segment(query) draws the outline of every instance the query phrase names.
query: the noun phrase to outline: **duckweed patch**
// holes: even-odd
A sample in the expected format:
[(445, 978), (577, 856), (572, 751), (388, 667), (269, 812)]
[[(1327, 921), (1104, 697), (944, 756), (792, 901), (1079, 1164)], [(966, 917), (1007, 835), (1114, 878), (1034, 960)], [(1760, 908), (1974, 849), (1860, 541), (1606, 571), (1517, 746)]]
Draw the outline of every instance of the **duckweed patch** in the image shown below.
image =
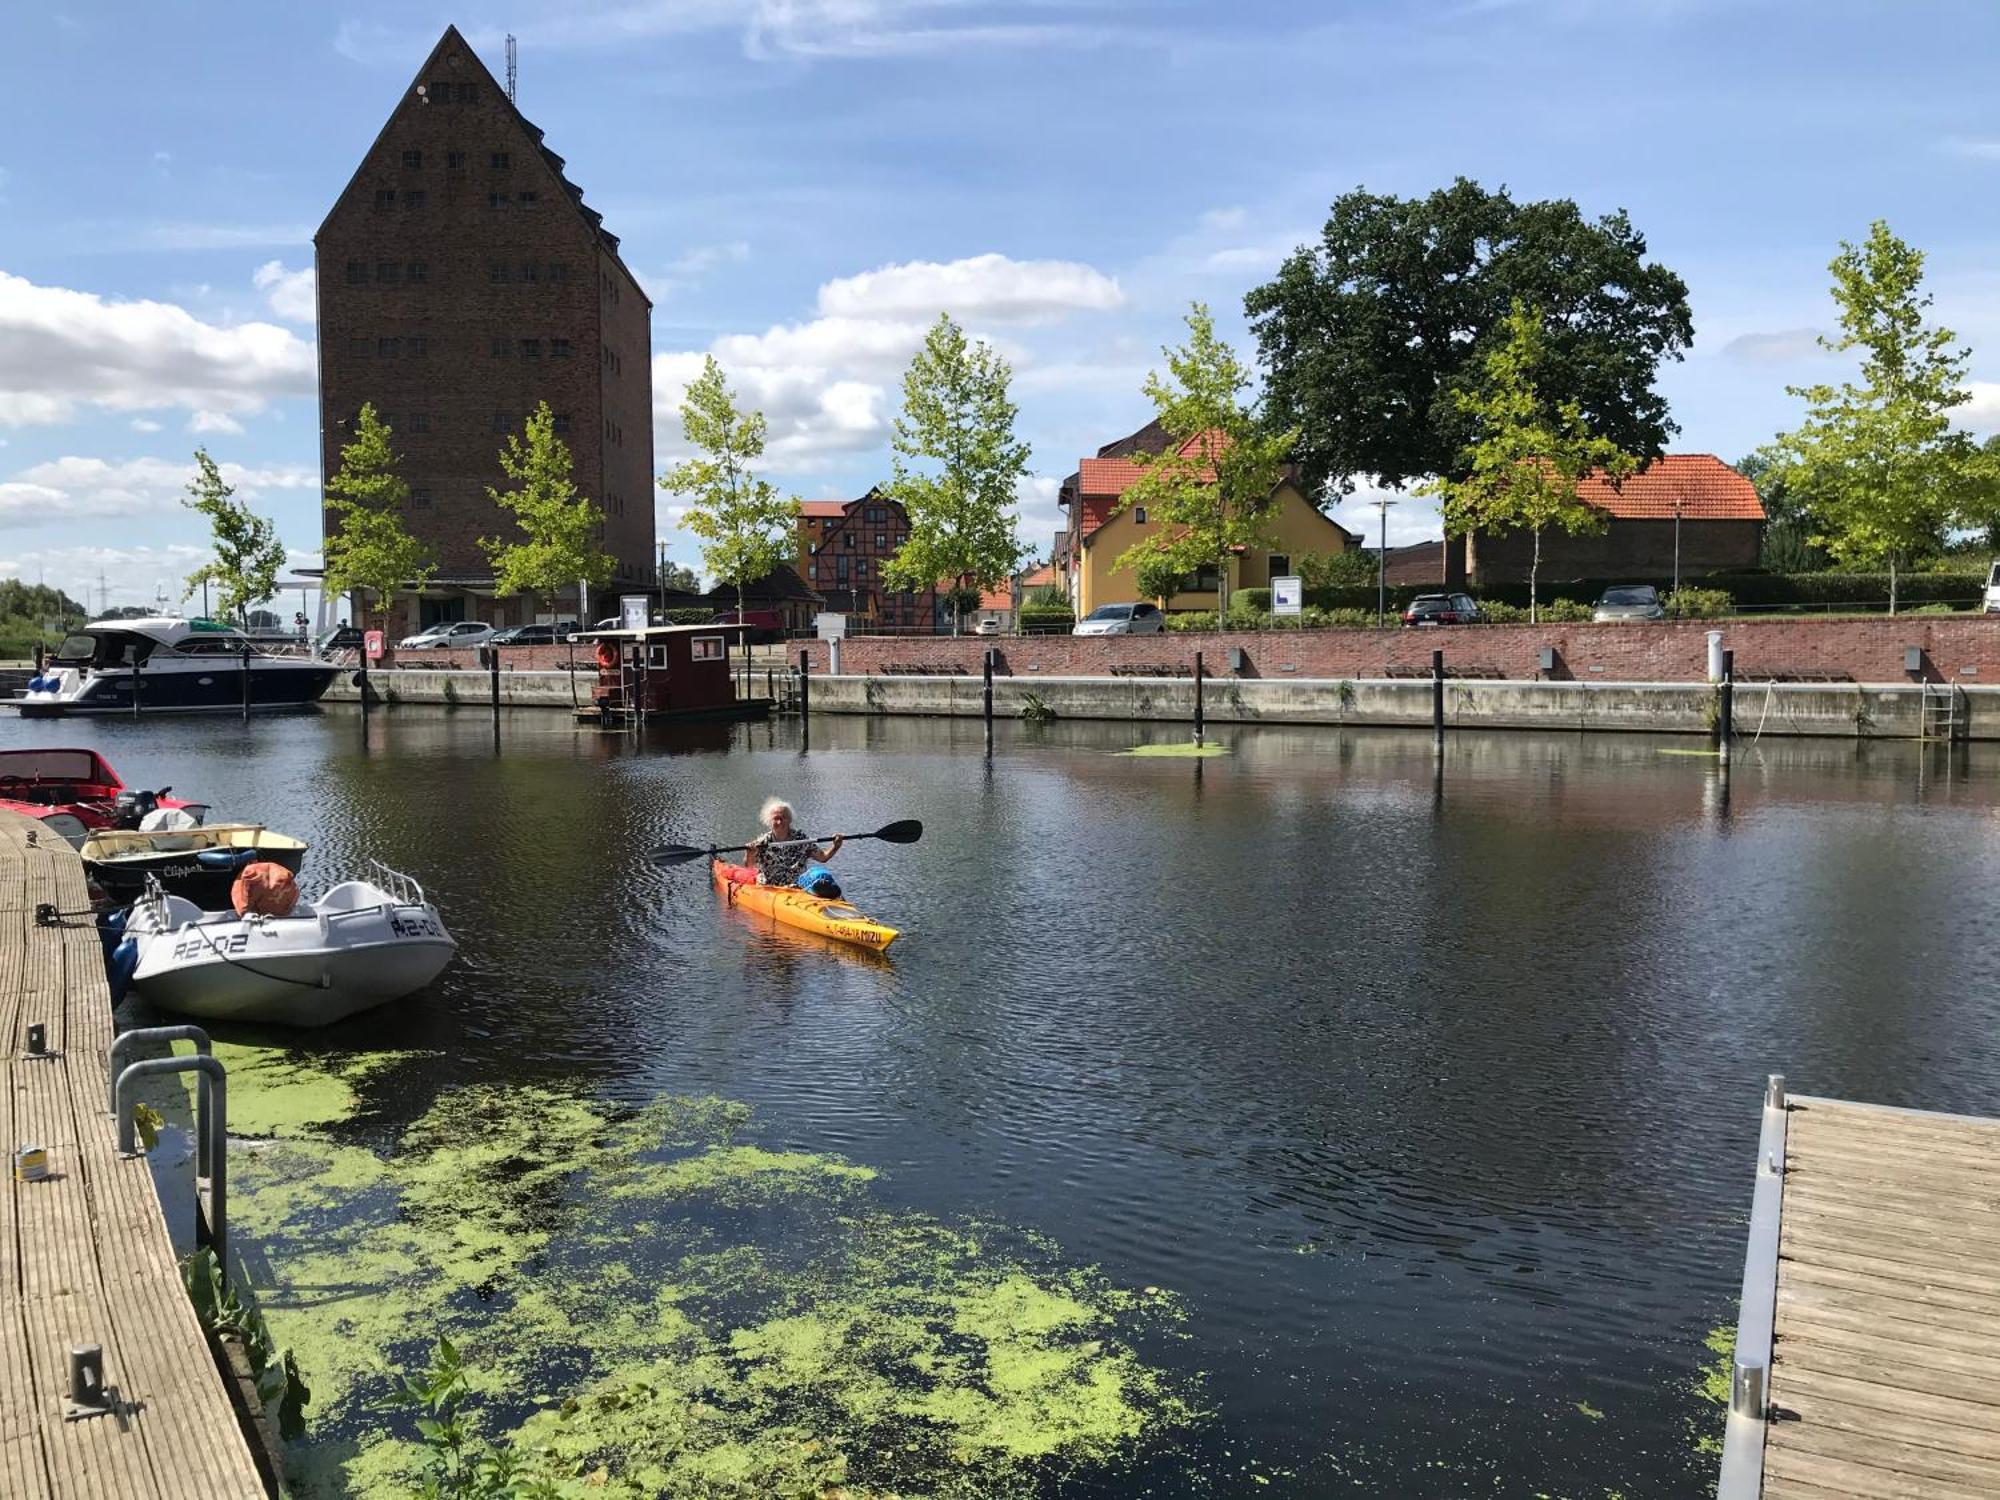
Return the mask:
[(1227, 746), (1211, 743), (1176, 742), (1139, 745), (1118, 753), (1124, 756), (1158, 758), (1206, 758), (1226, 755), (1230, 753)]
[[(342, 1138), (336, 1104), (353, 1114), (366, 1078), (265, 1055), (231, 1060), (231, 1106), (242, 1091), (275, 1138), (232, 1155), (232, 1207), (257, 1297), (277, 1336), (294, 1350), (314, 1393), (307, 1437), (289, 1452), (292, 1485), (301, 1497), (392, 1493), (418, 1484), (425, 1454), (395, 1397), (394, 1372), (421, 1367), (439, 1333), (465, 1352), (475, 1432), (566, 1494), (621, 1497), (884, 1496), (937, 1500), (1036, 1493), (1066, 1473), (1110, 1470), (1198, 1417), (1194, 1391), (1138, 1352), (1185, 1319), (1172, 1294), (1116, 1287), (1044, 1238), (995, 1223), (946, 1221), (883, 1207), (873, 1196), (874, 1170), (833, 1155), (771, 1148), (753, 1140), (748, 1109), (724, 1099), (666, 1098), (638, 1111), (613, 1111), (561, 1089), (468, 1087), (444, 1094), (404, 1129), (389, 1156)], [(256, 1106), (260, 1092), (292, 1089), (306, 1072), (309, 1097)]]

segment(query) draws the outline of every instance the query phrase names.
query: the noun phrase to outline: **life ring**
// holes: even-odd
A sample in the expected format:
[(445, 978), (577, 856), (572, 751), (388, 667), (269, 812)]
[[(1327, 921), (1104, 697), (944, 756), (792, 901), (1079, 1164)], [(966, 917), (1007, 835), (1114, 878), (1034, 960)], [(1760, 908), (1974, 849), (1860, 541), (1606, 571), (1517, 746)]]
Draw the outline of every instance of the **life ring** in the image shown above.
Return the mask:
[(612, 642), (600, 640), (596, 645), (595, 652), (597, 666), (602, 671), (617, 671), (620, 665), (619, 648)]

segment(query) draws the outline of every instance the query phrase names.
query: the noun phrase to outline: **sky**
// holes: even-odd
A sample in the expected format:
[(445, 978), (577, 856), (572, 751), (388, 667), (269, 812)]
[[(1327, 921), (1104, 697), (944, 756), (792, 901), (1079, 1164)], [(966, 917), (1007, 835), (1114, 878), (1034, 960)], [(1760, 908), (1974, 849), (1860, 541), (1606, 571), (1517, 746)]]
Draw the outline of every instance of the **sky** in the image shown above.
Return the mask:
[[(317, 561), (319, 486), (310, 237), (446, 23), (456, 23), (499, 75), (508, 31), (520, 38), (520, 106), (546, 133), (654, 300), (655, 460), (662, 471), (683, 451), (676, 406), (705, 351), (771, 420), (770, 476), (805, 498), (854, 497), (885, 475), (901, 371), (935, 313), (946, 310), (1009, 356), (1034, 474), (1021, 490), (1020, 533), (1043, 557), (1060, 522), (1054, 491), (1079, 458), (1149, 419), (1141, 384), (1198, 300), (1251, 361), (1241, 298), (1319, 230), (1332, 199), (1351, 188), (1418, 196), (1464, 175), (1524, 198), (1571, 197), (1591, 216), (1622, 209), (1690, 288), (1697, 340), (1660, 378), (1681, 430), (1669, 449), (1739, 457), (1798, 419), (1786, 386), (1840, 375), (1814, 338), (1833, 326), (1826, 262), (1879, 217), (1926, 252), (1936, 315), (1973, 349), (1969, 428), (2000, 429), (2000, 99), (1990, 86), (2000, 7), (1981, 0), (618, 0), (530, 5), (77, 3), (13, 8), (0, 66), (0, 575), (55, 583), (94, 606), (171, 601), (205, 554), (205, 526), (177, 502), (198, 444), (276, 522), (298, 565)], [(1391, 545), (1439, 534), (1434, 505), (1405, 496), (1388, 514)], [(677, 561), (697, 561), (673, 497), (659, 496), (660, 533)], [(1373, 541), (1378, 523), (1366, 490), (1334, 514)]]

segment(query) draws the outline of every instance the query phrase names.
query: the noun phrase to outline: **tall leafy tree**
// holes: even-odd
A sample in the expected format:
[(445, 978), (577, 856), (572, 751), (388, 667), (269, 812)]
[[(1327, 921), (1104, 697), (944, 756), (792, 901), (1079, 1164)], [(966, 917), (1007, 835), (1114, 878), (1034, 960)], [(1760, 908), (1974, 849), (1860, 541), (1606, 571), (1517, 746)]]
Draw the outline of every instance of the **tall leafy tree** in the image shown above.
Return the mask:
[(1154, 598), (1170, 599), (1198, 569), (1213, 564), (1217, 573), (1219, 614), (1228, 612), (1229, 560), (1233, 549), (1269, 545), (1271, 499), (1297, 432), (1264, 429), (1254, 408), (1242, 399), (1251, 378), (1227, 342), (1217, 337), (1209, 308), (1195, 302), (1187, 316), (1188, 339), (1182, 346), (1163, 349), (1168, 372), (1150, 372), (1144, 387), (1168, 441), (1159, 452), (1133, 454), (1143, 473), (1120, 497), (1119, 510), (1143, 504), (1156, 524), (1122, 554), (1115, 565), (1133, 569), (1140, 589)]
[(1579, 497), (1579, 483), (1595, 472), (1617, 482), (1633, 471), (1638, 461), (1610, 438), (1594, 432), (1578, 401), (1548, 396), (1544, 376), (1550, 362), (1541, 314), (1517, 301), (1502, 322), (1501, 341), (1485, 354), (1481, 381), (1454, 396), (1461, 416), (1470, 424), (1471, 438), (1453, 466), (1460, 478), (1442, 474), (1417, 487), (1420, 492), (1441, 497), (1447, 534), (1525, 530), (1531, 534), (1530, 620), (1538, 620), (1538, 576), (1543, 533), (1551, 528), (1571, 533), (1595, 531), (1606, 525), (1604, 513)]
[(1922, 290), (1923, 255), (1876, 220), (1863, 244), (1844, 242), (1830, 266), (1842, 333), (1820, 343), (1831, 352), (1861, 354), (1860, 380), (1789, 388), (1808, 407), (1801, 427), (1780, 436), (1774, 445), (1783, 484), (1806, 504), (1819, 529), (1812, 539), (1845, 565), (1888, 565), (1891, 611), (1897, 610), (1898, 564), (1939, 551), (1949, 527), (1983, 523), (1993, 510), (1994, 459), (1950, 423), (1952, 410), (1966, 402), (1968, 353), (1949, 329), (1925, 323), (1932, 298)]
[(234, 498), (234, 489), (223, 481), (217, 466), (204, 448), (195, 451), (197, 474), (188, 484), (185, 505), (209, 518), (214, 557), (187, 577), (182, 598), (188, 598), (205, 583), (213, 583), (219, 591), (219, 604), (224, 614), (242, 623), (250, 605), (272, 597), (287, 554), (273, 523)]
[(1362, 475), (1396, 487), (1434, 475), (1462, 479), (1475, 425), (1457, 397), (1483, 380), (1486, 358), (1505, 337), (1501, 326), (1515, 301), (1542, 308), (1546, 327), (1539, 387), (1546, 402), (1574, 402), (1591, 429), (1635, 455), (1656, 456), (1676, 428), (1654, 383), (1661, 360), (1679, 359), (1694, 335), (1686, 288), (1675, 273), (1647, 258), (1647, 243), (1622, 211), (1591, 221), (1568, 199), (1523, 203), (1462, 178), (1420, 200), (1353, 191), (1334, 202), (1319, 243), (1297, 249), (1271, 281), (1245, 297), (1264, 369), (1267, 409), (1274, 423), (1301, 429), (1295, 454), (1315, 495), (1329, 483), (1348, 492)]
[(392, 429), (382, 422), (371, 402), (360, 409), (352, 441), (342, 446), (340, 469), (326, 481), (324, 507), (339, 520), (325, 540), (325, 589), (332, 594), (372, 594), (379, 611), (397, 590), (412, 586), (422, 589), (437, 568), (428, 545), (408, 532), (403, 516), (410, 490), (398, 472), (398, 461), (390, 443)]
[[(694, 502), (680, 523), (698, 538), (704, 566), (717, 581), (735, 585), (739, 620), (745, 611), (745, 589), (795, 555), (799, 501), (753, 473), (749, 466), (765, 452), (767, 423), (761, 412), (740, 410), (717, 361), (707, 356), (701, 375), (690, 385), (680, 409), (685, 436), (702, 456), (687, 459), (659, 479), (660, 487)], [(748, 652), (741, 654), (747, 672)]]
[(582, 584), (601, 586), (611, 579), (615, 561), (602, 545), (603, 508), (579, 492), (572, 478), (574, 460), (566, 443), (554, 432), (554, 416), (544, 400), (528, 418), (523, 433), (509, 433), (499, 456), (500, 467), (513, 485), (504, 490), (489, 486), (486, 493), (498, 507), (513, 514), (519, 534), (518, 538), (481, 538), (480, 544), (492, 563), (498, 593), (556, 596), (561, 590)]
[(1010, 367), (988, 344), (970, 339), (948, 315), (940, 315), (904, 376), (904, 406), (893, 427), (893, 476), (885, 492), (906, 509), (912, 526), (907, 539), (883, 568), (884, 581), (892, 588), (919, 594), (941, 583), (951, 592), (954, 635), (962, 629), (966, 594), (994, 588), (1011, 575), (1025, 551), (1015, 532), (1016, 485), (1028, 472), (1029, 447), (1015, 436), (1016, 406), (1009, 397)]

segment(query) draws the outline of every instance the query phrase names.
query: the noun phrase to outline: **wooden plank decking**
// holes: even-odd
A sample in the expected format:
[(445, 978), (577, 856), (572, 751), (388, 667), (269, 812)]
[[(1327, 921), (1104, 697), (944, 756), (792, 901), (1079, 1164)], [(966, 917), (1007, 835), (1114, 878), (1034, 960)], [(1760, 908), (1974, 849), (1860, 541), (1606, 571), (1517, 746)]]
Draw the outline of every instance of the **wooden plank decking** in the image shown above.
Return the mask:
[[(115, 1123), (106, 1111), (108, 1052), (115, 1031), (97, 935), (88, 917), (56, 928), (35, 925), (32, 912), (42, 901), (70, 911), (87, 905), (82, 862), (60, 839), (40, 834), (31, 847), (32, 820), (0, 811), (0, 1078), (4, 1078), (6, 1177), (0, 1200), (0, 1491), (6, 1497), (261, 1497), (267, 1494), (185, 1291), (146, 1159), (118, 1156)], [(68, 1348), (78, 1343), (100, 1344), (116, 1413), (66, 1423)], [(48, 1148), (51, 1179), (21, 1184), (13, 1178), (13, 1149), (27, 1143)], [(25, 1058), (27, 1027), (45, 1024), (54, 1059)]]
[[(1777, 1203), (1775, 1234), (1753, 1214), (1734, 1402), (1725, 1447), (1721, 1500), (1908, 1500), (1913, 1497), (1959, 1500), (2000, 1495), (2000, 1122), (1795, 1096), (1766, 1111), (1765, 1151), (1759, 1165), (1759, 1200)], [(1758, 1281), (1769, 1275), (1768, 1419), (1756, 1417), (1754, 1366), (1760, 1358)], [(1768, 1170), (1773, 1128), (1782, 1138), (1782, 1174)], [(1773, 1243), (1776, 1253), (1760, 1268), (1760, 1243)]]

